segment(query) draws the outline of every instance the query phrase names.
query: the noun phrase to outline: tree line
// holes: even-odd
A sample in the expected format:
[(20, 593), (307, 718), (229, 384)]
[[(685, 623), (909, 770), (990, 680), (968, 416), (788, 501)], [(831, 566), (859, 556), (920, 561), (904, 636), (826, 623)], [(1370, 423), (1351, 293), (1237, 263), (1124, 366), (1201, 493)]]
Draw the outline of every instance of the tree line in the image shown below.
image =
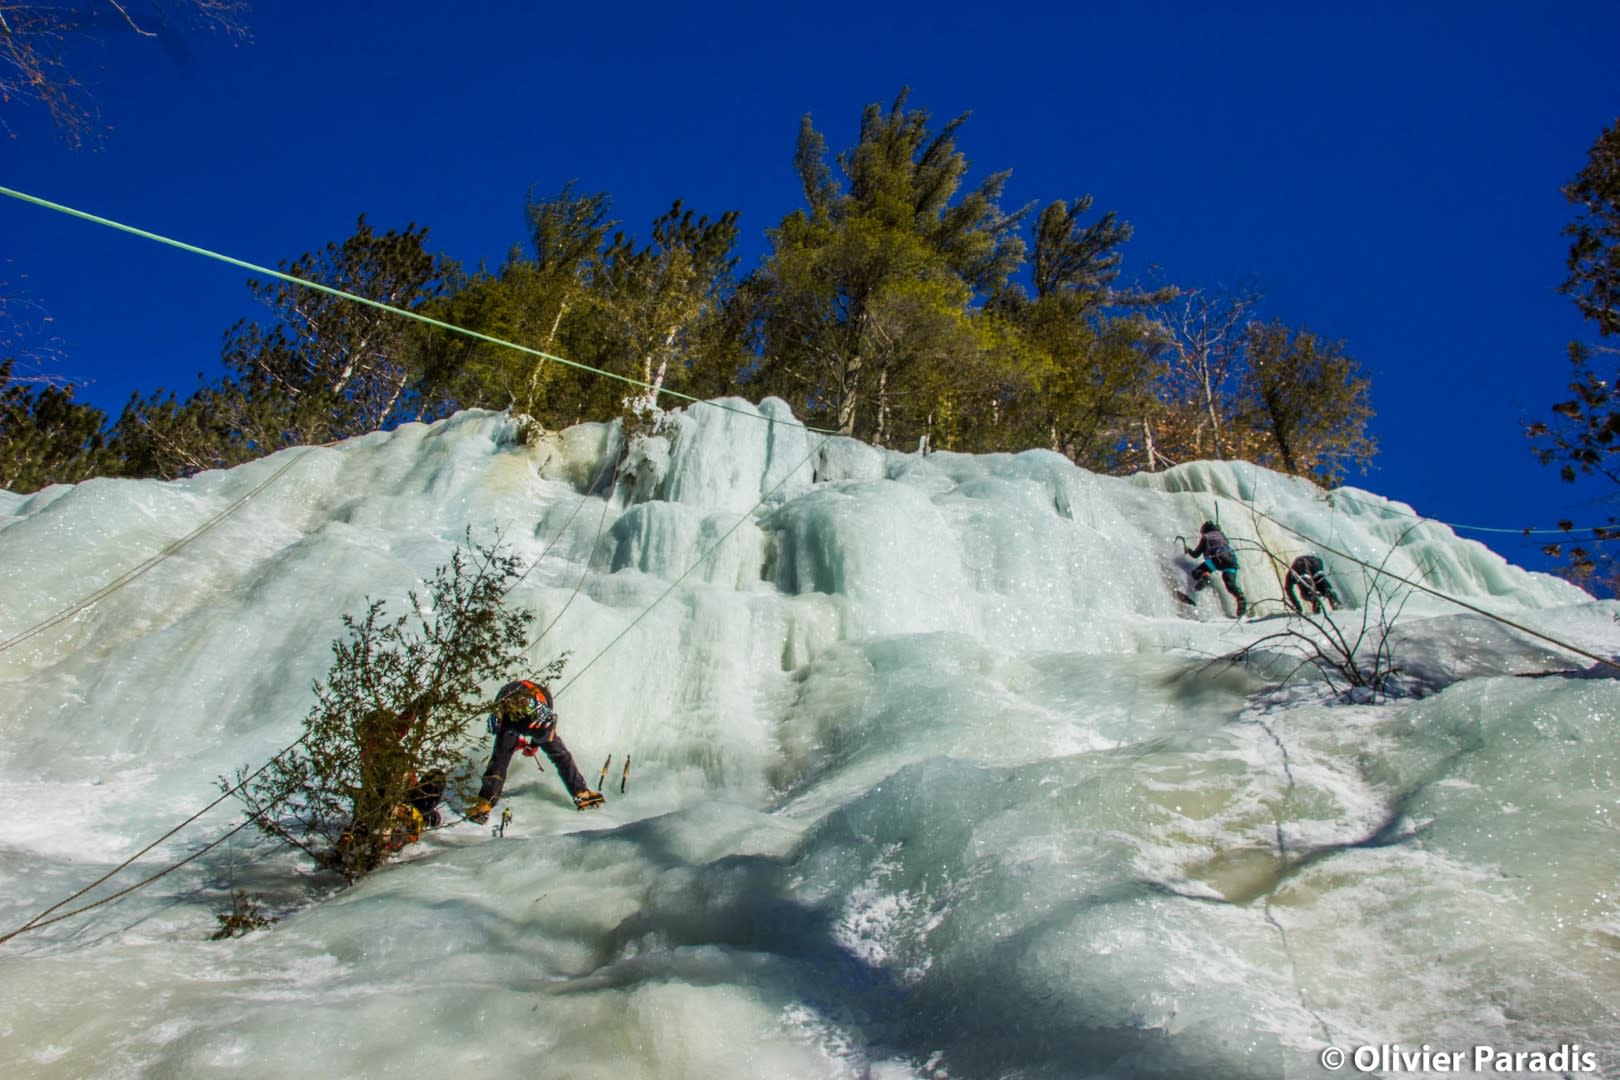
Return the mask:
[(1263, 316), (1256, 293), (1127, 283), (1121, 273), (1132, 226), (1082, 196), (1005, 209), (1005, 170), (969, 185), (969, 161), (957, 144), (966, 114), (938, 126), (902, 92), (889, 106), (867, 106), (854, 145), (834, 155), (808, 115), (801, 122), (794, 159), (804, 201), (767, 232), (768, 251), (755, 269), (739, 271), (737, 211), (701, 215), (678, 200), (638, 239), (613, 218), (610, 196), (570, 185), (526, 196), (526, 234), (497, 267), (465, 268), (431, 249), (426, 227), (377, 230), (361, 215), (353, 235), (281, 265), (283, 272), (634, 380), (640, 388), (278, 280), (248, 282), (266, 312), (227, 331), (220, 375), (182, 396), (165, 388), (134, 396), (115, 420), (72, 397), (72, 388), (17, 382), (9, 361), (0, 366), (0, 484), (16, 492), (101, 475), (171, 478), (243, 462), (288, 446), (321, 443), (468, 408), (510, 409), (552, 429), (584, 420), (645, 413), (668, 395), (784, 397), (807, 422), (882, 446), (984, 452), (1047, 447), (1094, 471), (1122, 473), (1203, 458), (1246, 459), (1329, 484), (1374, 456), (1368, 378), (1342, 342)]

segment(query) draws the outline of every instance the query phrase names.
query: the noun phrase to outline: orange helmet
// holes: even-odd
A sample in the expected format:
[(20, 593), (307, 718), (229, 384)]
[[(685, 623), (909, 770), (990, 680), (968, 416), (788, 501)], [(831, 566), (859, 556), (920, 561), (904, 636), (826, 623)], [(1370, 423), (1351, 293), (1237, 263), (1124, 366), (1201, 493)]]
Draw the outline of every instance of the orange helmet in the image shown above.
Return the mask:
[(530, 727), (538, 727), (554, 720), (555, 715), (552, 694), (544, 684), (525, 679), (506, 684), (497, 697), (496, 713), (503, 717), (514, 720), (527, 720)]

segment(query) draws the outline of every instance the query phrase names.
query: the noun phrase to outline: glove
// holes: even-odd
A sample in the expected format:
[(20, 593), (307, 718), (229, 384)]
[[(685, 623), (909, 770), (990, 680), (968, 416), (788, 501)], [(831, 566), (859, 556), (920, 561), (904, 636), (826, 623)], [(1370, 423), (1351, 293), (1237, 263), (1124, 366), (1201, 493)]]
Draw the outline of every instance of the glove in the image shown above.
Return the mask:
[(583, 810), (601, 807), (604, 803), (604, 798), (601, 793), (587, 789), (572, 794), (577, 810)]
[(480, 825), (486, 823), (493, 808), (492, 803), (484, 799), (478, 799), (474, 805), (468, 809), (466, 816), (468, 820)]

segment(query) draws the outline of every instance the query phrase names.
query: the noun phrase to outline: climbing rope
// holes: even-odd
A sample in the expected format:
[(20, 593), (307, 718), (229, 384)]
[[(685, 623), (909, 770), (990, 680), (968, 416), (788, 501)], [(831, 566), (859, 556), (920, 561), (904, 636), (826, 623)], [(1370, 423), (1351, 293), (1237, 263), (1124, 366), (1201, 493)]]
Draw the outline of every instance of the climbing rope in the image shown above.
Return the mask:
[(569, 597), (557, 614), (540, 632), (528, 647), (533, 649), (557, 624), (570, 607), (581, 590), (603, 533), (607, 514), (615, 489), (611, 489), (603, 499), (603, 505), (596, 532), (581, 569), (580, 574)]
[[(507, 586), (502, 593), (503, 597), (508, 594), (529, 575), (561, 540), (574, 519), (604, 478), (609, 468), (617, 464), (614, 455), (604, 455), (603, 465), (599, 468), (578, 502), (565, 520), (555, 536), (523, 573)], [(604, 499), (603, 519), (605, 519), (607, 505), (611, 502), (612, 488)], [(597, 536), (599, 540), (601, 529), (601, 523), (599, 522)], [(530, 645), (536, 644), (540, 638), (536, 638)], [(594, 553), (595, 540), (591, 548)]]
[[(1567, 535), (1573, 532), (1585, 532), (1611, 528), (1613, 524), (1600, 526), (1572, 526), (1568, 529), (1529, 527), (1516, 528), (1462, 524), (1404, 509), (1387, 501), (1383, 504), (1375, 504), (1361, 500), (1347, 493), (1346, 489), (1340, 488), (1327, 492), (1325, 496), (1331, 510), (1336, 508), (1336, 501), (1342, 500), (1368, 510), (1415, 518), (1420, 521), (1442, 525), (1454, 530), (1516, 535), (1525, 537), (1539, 535)], [(1179, 467), (1179, 463), (1171, 462), (1172, 467)]]
[[(745, 410), (715, 402), (709, 402), (675, 391), (451, 324), (431, 317), (228, 256), (1, 186), (0, 194), (50, 210), (257, 273), (394, 314), (450, 332), (608, 378), (675, 398), (769, 421), (753, 410)], [(61, 612), (0, 643), (0, 653), (75, 615), (132, 581), (214, 527), (290, 469), (304, 454), (293, 458), (246, 495), (188, 535), (166, 547), (156, 555)], [(241, 788), (237, 786), (95, 882), (43, 912), (18, 929), (0, 937), (2, 943), (25, 931), (50, 925), (119, 898), (186, 865), (253, 823), (251, 817), (190, 856), (111, 896), (76, 909), (53, 916), (60, 908), (105, 881)], [(573, 685), (730, 538), (781, 486), (818, 452), (827, 440), (823, 439), (807, 457), (766, 493), (746, 513), (559, 690), (559, 695)], [(1335, 548), (1318, 544), (1322, 550), (1387, 576), (1410, 587), (1442, 599), (1601, 664), (1620, 670), (1620, 664), (1569, 644), (1484, 609), (1388, 571)], [(1568, 530), (1523, 530), (1453, 524), (1452, 528), (1498, 533), (1564, 533)], [(1311, 543), (1316, 541), (1267, 513), (1251, 506), (1254, 511), (1286, 531)], [(300, 739), (261, 767), (253, 776), (257, 776), (304, 740)], [(585, 578), (583, 573), (563, 611), (571, 604)], [(834, 432), (809, 427), (805, 428), (830, 437)], [(556, 624), (556, 618), (541, 631), (541, 638)], [(1393, 511), (1422, 519), (1413, 512)], [(602, 525), (599, 521), (597, 539), (599, 543)], [(608, 505), (604, 500), (603, 523)]]
[[(0, 945), (25, 932), (43, 928), (122, 898), (188, 864), (240, 832), (254, 821), (251, 816), (192, 854), (104, 898), (59, 914), (52, 914), (107, 881), (236, 793), (305, 741), (306, 736), (301, 736), (267, 762), (203, 808), (113, 868), (101, 877), (36, 915), (20, 926), (0, 936)], [(559, 696), (621, 640), (680, 584), (721, 547), (725, 541), (791, 478), (807, 465), (829, 440), (830, 436), (824, 438), (771, 488), (723, 535), (697, 558), (675, 581), (641, 611), (629, 624), (558, 691)], [(586, 492), (546, 551), (559, 540), (615, 459), (609, 456)], [(593, 552), (600, 538), (610, 499), (604, 499), (604, 509), (592, 547)], [(530, 645), (538, 643), (561, 616), (560, 612)], [(568, 603), (576, 596), (584, 579), (583, 572)]]
[[(25, 932), (45, 927), (112, 902), (158, 880), (189, 863), (232, 837), (255, 820), (251, 816), (189, 856), (109, 896), (52, 917), (54, 913), (108, 881), (222, 803), (244, 789), (267, 770), (306, 741), (306, 735), (300, 737), (195, 813), (112, 868), (100, 877), (37, 914), (15, 929), (0, 935), (0, 945)], [(158, 557), (105, 588), (103, 595), (143, 572), (209, 529), (266, 487), (301, 458), (300, 454), (238, 501), (197, 530), (171, 545)], [(561, 538), (613, 462), (611, 455), (553, 539), (524, 573), (506, 588), (507, 593), (532, 570)], [(69, 611), (27, 632), (36, 633), (68, 616)], [(101, 596), (93, 594), (80, 604), (86, 607)], [(7, 645), (21, 640), (20, 636)]]
[[(55, 626), (81, 612), (132, 582), (217, 526), (286, 473), (317, 446), (305, 447), (252, 489), (188, 534), (174, 541), (143, 562), (57, 613), (0, 643), (1, 653)], [(336, 444), (321, 444), (328, 447)]]
[[(776, 421), (757, 412), (702, 399), (439, 320), (405, 308), (401, 308), (243, 260), (0, 185), (0, 194), (49, 210), (161, 244), (420, 322), (457, 334), (551, 361), (695, 404), (703, 405), (769, 422)], [(8, 640), (0, 643), (0, 653), (62, 622), (114, 592), (196, 539), (288, 470), (294, 462), (289, 462), (264, 482), (211, 521), (113, 582)], [(836, 432), (806, 426), (806, 430), (832, 436)]]
[(48, 918), (38, 917), (23, 926), (0, 937), (1, 944), (24, 932), (43, 928), (68, 919), (115, 901), (140, 889), (185, 866), (231, 838), (253, 823), (254, 819), (249, 816), (226, 833), (185, 858), (104, 898)]
[(1394, 573), (1381, 565), (1376, 565), (1314, 539), (1250, 503), (1249, 508), (1253, 513), (1270, 521), (1285, 531), (1326, 552), (1407, 586), (1491, 619), (1526, 634), (1620, 672), (1620, 663), (1566, 642), (1501, 615), (1421, 583)]
[(1339, 489), (1328, 493), (1329, 503), (1342, 500), (1368, 510), (1416, 518), (1421, 522), (1435, 523), (1456, 530), (1526, 536), (1543, 535), (1568, 535), (1573, 532), (1583, 532), (1612, 526), (1587, 526), (1551, 529), (1543, 528), (1508, 528), (1454, 523), (1406, 509), (1387, 503), (1380, 505), (1363, 501)]
[(17, 928), (0, 936), (1, 944), (29, 930), (38, 929), (113, 901), (181, 867), (235, 834), (253, 821), (251, 817), (189, 857), (117, 893), (52, 918), (46, 918), (64, 906), (78, 899), (124, 870), (141, 857), (172, 837), (238, 792), (305, 741), (306, 736), (299, 737), (254, 772), (223, 792), (220, 796), (94, 881), (42, 911)]
[[(244, 269), (395, 314), (454, 333), (507, 348), (686, 401), (771, 422), (777, 422), (756, 412), (697, 398), (454, 325), (411, 311), (301, 278), (0, 186), (0, 193), (12, 198)], [(0, 938), (0, 944), (26, 931), (47, 926), (116, 900), (182, 867), (241, 831), (254, 820), (250, 817), (188, 857), (112, 895), (64, 913), (52, 914), (116, 875), (231, 796), (305, 741), (302, 736), (220, 797), (94, 881)], [(0, 653), (70, 618), (124, 587), (208, 532), (285, 474), (314, 447), (306, 447), (263, 481), (198, 528), (90, 594), (0, 644)], [(706, 560), (836, 433), (806, 426), (805, 430), (826, 435), (807, 457), (761, 497), (751, 509), (652, 602), (559, 691), (566, 690)], [(610, 457), (549, 546), (505, 591), (509, 592), (531, 572), (560, 539), (613, 461)], [(588, 563), (565, 606), (530, 645), (536, 644), (553, 628), (577, 596), (588, 572)], [(610, 500), (606, 499), (591, 550), (599, 543)]]

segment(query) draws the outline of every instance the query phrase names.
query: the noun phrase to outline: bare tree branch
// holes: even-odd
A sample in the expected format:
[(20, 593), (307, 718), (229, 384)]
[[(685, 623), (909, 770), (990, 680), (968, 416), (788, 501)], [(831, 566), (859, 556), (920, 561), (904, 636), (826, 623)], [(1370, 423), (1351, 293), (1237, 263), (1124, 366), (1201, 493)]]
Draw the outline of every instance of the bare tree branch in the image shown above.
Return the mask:
[[(20, 102), (36, 102), (44, 107), (69, 143), (78, 146), (91, 137), (97, 118), (90, 96), (65, 50), (70, 36), (85, 32), (98, 7), (77, 8), (34, 0), (0, 0), (0, 107)], [(247, 6), (245, 0), (174, 0), (196, 27), (222, 32), (235, 40), (246, 36), (240, 18)], [(160, 36), (139, 23), (126, 0), (104, 0), (105, 7), (140, 38), (152, 39)], [(17, 136), (0, 110), (0, 127)], [(164, 8), (152, 0), (154, 10), (161, 16)]]

